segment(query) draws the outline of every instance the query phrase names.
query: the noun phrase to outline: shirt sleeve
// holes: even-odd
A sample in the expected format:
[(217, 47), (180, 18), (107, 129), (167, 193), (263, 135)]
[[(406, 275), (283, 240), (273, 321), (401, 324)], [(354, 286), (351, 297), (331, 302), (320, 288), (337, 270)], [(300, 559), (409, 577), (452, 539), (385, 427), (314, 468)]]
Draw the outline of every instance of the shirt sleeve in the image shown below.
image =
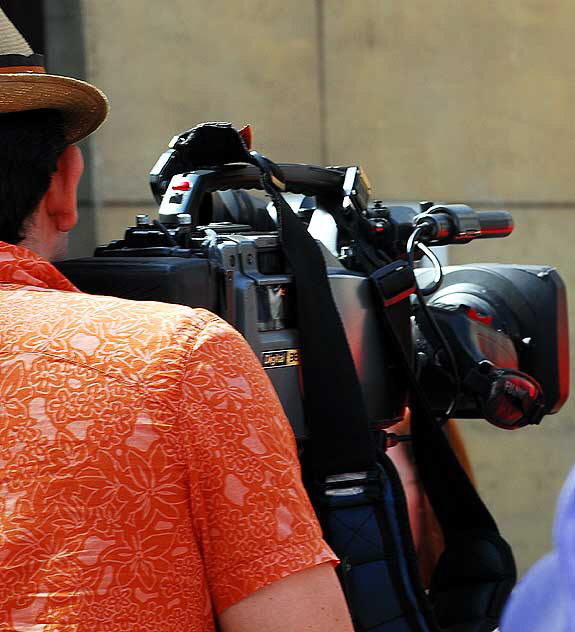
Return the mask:
[(273, 387), (251, 349), (239, 333), (218, 318), (205, 327), (196, 340), (183, 380), (179, 420), (182, 425), (189, 466), (191, 509), (191, 517), (202, 555), (215, 611), (219, 613), (263, 586), (303, 569), (326, 562), (337, 563), (337, 559), (322, 538), (321, 531), (302, 483), (294, 436)]

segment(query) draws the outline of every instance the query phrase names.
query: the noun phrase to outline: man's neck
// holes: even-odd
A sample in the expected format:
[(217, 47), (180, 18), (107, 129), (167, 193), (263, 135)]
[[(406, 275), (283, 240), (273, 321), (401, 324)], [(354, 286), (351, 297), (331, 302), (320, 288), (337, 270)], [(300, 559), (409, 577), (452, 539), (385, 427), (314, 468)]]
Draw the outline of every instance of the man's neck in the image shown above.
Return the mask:
[(43, 233), (36, 227), (32, 227), (27, 232), (26, 236), (18, 245), (26, 248), (46, 259), (50, 261), (59, 261), (66, 258), (68, 243), (68, 234), (57, 231), (46, 231)]

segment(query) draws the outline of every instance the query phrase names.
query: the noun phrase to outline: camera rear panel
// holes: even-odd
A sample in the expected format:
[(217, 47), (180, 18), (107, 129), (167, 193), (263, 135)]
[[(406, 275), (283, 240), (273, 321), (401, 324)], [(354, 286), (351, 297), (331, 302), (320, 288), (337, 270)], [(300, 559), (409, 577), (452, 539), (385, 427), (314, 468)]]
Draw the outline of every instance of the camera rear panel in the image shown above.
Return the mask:
[[(179, 257), (101, 256), (59, 262), (58, 267), (81, 291), (138, 300), (155, 300), (208, 309), (220, 315), (242, 333), (259, 359), (277, 393), (298, 440), (306, 437), (300, 381), (300, 356), (294, 292), (291, 275), (287, 272), (276, 233), (265, 234), (220, 236), (202, 256)], [(388, 425), (400, 418), (403, 411), (404, 393), (391, 384), (384, 360), (384, 346), (367, 278), (344, 268), (336, 259), (329, 260), (328, 274), (332, 289), (347, 335), (370, 417), (377, 424)]]

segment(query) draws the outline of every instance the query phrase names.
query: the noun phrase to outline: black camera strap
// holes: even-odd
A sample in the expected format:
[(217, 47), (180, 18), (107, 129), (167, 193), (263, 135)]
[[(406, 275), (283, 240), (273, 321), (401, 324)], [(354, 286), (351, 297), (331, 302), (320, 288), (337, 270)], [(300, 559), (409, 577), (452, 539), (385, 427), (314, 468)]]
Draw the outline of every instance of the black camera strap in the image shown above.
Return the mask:
[(262, 172), (262, 181), (267, 193), (271, 196), (278, 214), (279, 237), (294, 277), (298, 316), (304, 390), (304, 407), (306, 420), (310, 428), (308, 455), (315, 476), (323, 479), (327, 476), (374, 469), (376, 462), (375, 446), (370, 433), (363, 396), (342, 322), (331, 292), (324, 259), (318, 245), (278, 191), (278, 186), (282, 186), (281, 173), (272, 171), (272, 163), (256, 152), (251, 152), (253, 159)]

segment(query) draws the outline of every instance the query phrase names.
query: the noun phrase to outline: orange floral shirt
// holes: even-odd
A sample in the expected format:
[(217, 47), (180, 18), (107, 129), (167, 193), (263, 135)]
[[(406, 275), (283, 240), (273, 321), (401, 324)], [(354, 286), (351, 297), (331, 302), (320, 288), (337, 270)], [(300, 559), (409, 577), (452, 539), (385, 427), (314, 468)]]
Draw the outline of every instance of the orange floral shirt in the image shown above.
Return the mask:
[(0, 243), (0, 632), (212, 632), (213, 616), (259, 588), (303, 568), (336, 559), (323, 540), (301, 482), (294, 440), (275, 393), (248, 344), (227, 324), (207, 311), (159, 303), (133, 301), (81, 294), (51, 264), (26, 249)]

